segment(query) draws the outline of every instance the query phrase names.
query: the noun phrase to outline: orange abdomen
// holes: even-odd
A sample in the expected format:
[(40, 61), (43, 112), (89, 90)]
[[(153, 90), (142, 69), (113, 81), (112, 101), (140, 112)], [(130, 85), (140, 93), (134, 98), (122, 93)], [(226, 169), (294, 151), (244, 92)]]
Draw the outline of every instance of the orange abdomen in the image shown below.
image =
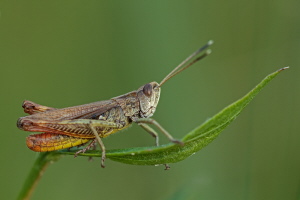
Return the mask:
[(26, 139), (26, 143), (29, 149), (30, 149), (37, 152), (45, 152), (58, 150), (72, 147), (84, 144), (90, 141), (92, 139), (83, 138), (79, 138), (66, 135), (62, 135), (51, 133), (43, 133), (39, 134), (29, 135)]

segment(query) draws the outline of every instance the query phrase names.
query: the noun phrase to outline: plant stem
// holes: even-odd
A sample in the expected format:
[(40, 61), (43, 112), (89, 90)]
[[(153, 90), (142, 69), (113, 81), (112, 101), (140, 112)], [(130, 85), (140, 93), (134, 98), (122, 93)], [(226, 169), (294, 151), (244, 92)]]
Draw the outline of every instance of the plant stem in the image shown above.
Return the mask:
[(46, 152), (44, 153), (39, 153), (39, 155), (34, 164), (29, 174), (17, 199), (20, 200), (29, 200), (38, 182), (42, 176), (48, 165), (59, 159), (60, 155), (59, 155), (54, 152)]

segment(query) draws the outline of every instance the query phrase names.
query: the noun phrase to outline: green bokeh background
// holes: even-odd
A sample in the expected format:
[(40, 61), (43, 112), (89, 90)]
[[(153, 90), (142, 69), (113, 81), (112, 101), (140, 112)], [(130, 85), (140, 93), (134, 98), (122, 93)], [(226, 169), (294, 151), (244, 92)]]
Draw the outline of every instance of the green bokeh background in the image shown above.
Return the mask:
[[(212, 48), (213, 52), (210, 56), (170, 81), (162, 89), (161, 100), (154, 117), (158, 121), (176, 138), (180, 138), (220, 110), (245, 94), (268, 74), (282, 67), (291, 66), (289, 70), (284, 72), (268, 85), (234, 122), (212, 143), (206, 148), (180, 163), (171, 164), (171, 170), (164, 172), (163, 167), (127, 165), (106, 160), (106, 169), (100, 168), (100, 159), (90, 163), (83, 156), (75, 159), (71, 156), (65, 157), (48, 168), (37, 187), (32, 199), (150, 199), (300, 199), (300, 133), (295, 124), (299, 121), (300, 11), (300, 1), (295, 0), (211, 1), (54, 1), (4, 1), (0, 2), (0, 49), (1, 113), (0, 118), (2, 130), (0, 194), (3, 199), (15, 199), (38, 154), (26, 148), (25, 141), (27, 133), (17, 129), (16, 122), (19, 117), (24, 116), (21, 106), (23, 100), (27, 99), (45, 105), (59, 108), (77, 105), (111, 98), (133, 90), (150, 81), (159, 81), (187, 56), (210, 39), (216, 41)], [(154, 141), (146, 132), (134, 124), (130, 129), (104, 139), (107, 149), (153, 145)], [(161, 135), (161, 143), (167, 143), (166, 139)]]

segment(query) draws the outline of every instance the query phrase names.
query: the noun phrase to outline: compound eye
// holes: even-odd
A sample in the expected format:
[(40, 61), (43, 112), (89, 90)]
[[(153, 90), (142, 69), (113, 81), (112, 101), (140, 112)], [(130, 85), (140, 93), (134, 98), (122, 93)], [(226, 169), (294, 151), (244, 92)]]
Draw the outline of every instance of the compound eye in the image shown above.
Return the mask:
[(152, 89), (153, 91), (152, 85), (148, 83), (148, 84), (145, 85), (143, 89), (143, 93), (148, 97), (150, 97), (152, 94)]

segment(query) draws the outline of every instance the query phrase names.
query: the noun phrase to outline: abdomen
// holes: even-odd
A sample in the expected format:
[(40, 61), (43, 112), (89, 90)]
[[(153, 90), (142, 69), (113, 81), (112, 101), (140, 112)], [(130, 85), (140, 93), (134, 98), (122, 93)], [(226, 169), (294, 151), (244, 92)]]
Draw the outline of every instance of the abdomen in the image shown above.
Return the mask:
[(82, 138), (78, 138), (66, 135), (62, 135), (50, 133), (41, 133), (43, 134), (39, 134), (29, 135), (26, 139), (26, 143), (29, 149), (30, 149), (37, 152), (45, 152), (59, 150), (85, 144), (86, 143), (90, 141), (92, 139)]

